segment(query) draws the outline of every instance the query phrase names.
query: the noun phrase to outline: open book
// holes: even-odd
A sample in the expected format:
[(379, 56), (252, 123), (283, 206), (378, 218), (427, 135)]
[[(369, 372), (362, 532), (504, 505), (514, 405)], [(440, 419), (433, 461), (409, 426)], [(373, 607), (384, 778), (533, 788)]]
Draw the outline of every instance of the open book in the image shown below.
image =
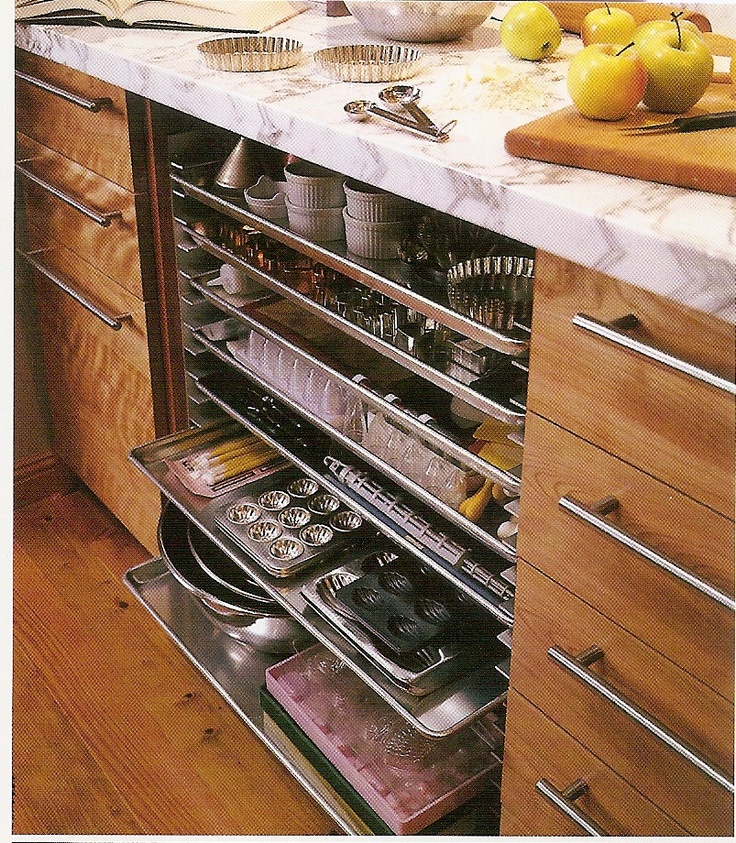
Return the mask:
[(286, 0), (16, 0), (15, 20), (64, 21), (75, 22), (79, 19), (90, 19), (99, 18), (114, 23), (133, 25), (153, 25), (256, 32), (262, 32), (292, 17), (307, 8), (307, 2), (290, 2)]

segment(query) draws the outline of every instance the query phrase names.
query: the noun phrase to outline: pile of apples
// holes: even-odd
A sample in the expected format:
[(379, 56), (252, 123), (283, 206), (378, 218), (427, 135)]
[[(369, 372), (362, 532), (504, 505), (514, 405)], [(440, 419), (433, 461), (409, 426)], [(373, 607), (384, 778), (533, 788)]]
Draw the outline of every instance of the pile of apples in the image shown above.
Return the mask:
[(713, 58), (696, 25), (674, 13), (671, 20), (655, 20), (638, 26), (630, 13), (623, 9), (607, 6), (590, 12), (585, 17), (581, 32), (584, 48), (571, 60), (567, 80), (568, 92), (581, 114), (594, 119), (617, 120), (631, 113), (641, 101), (652, 111), (679, 114), (687, 111), (702, 97), (711, 81), (713, 72)]
[[(624, 9), (606, 4), (585, 15), (581, 30), (584, 47), (570, 62), (567, 78), (567, 87), (574, 104), (583, 115), (592, 119), (617, 120), (629, 115), (642, 101), (651, 111), (680, 114), (688, 110), (702, 97), (712, 78), (713, 58), (698, 29), (692, 22), (680, 19), (680, 13), (673, 13), (671, 20), (655, 20), (638, 25), (634, 17)], [(510, 8), (501, 23), (500, 34), (502, 44), (517, 58), (536, 60), (548, 59), (561, 44), (561, 28), (552, 11), (538, 0), (523, 0)]]

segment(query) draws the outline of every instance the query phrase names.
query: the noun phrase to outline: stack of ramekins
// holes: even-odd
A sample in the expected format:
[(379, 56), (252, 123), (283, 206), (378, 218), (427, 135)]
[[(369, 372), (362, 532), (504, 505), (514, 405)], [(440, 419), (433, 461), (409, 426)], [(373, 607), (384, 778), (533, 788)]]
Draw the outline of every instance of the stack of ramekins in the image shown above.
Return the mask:
[(344, 235), (344, 227), (342, 210), (346, 201), (343, 185), (344, 176), (305, 161), (298, 161), (287, 164), (284, 170), (286, 181), (286, 205), (290, 227), (292, 231), (315, 242), (329, 242), (342, 239)]
[(388, 260), (397, 258), (398, 249), (405, 232), (406, 226), (408, 202), (402, 198), (392, 194), (353, 180), (346, 180), (344, 187), (346, 206), (343, 212), (347, 245), (349, 251), (361, 257), (378, 260)]

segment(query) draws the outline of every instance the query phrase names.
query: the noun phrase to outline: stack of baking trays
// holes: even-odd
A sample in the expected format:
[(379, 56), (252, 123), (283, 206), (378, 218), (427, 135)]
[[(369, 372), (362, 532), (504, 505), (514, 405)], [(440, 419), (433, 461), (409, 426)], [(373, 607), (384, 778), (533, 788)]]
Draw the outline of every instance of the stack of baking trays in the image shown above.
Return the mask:
[[(170, 576), (195, 601), (197, 641), (168, 607), (156, 604), (155, 613), (168, 621), (187, 651), (198, 654), (208, 675), (220, 677), (224, 692), (239, 701), (241, 673), (228, 674), (235, 649), (240, 662), (248, 649), (268, 656), (253, 679), (262, 712), (248, 718), (272, 745), (281, 745), (267, 732), (287, 729), (311, 767), (330, 771), (329, 781), (344, 779), (345, 792), (356, 792), (380, 821), (369, 828), (403, 834), (425, 830), (483, 793), (497, 801), (503, 736), (499, 727), (507, 686), (508, 626), (429, 565), (375, 529), (367, 518), (334, 493), (329, 474), (317, 480), (255, 436), (225, 422), (143, 446), (132, 455), (169, 497), (159, 524), (159, 546)], [(153, 595), (160, 568), (148, 575), (141, 572), (130, 581)], [(201, 621), (211, 623), (215, 637), (209, 638)], [(214, 645), (220, 632), (229, 645)], [(213, 660), (204, 639), (215, 648)]]
[(395, 546), (378, 547), (374, 546), (370, 551), (351, 555), (342, 565), (316, 578), (302, 587), (302, 595), (314, 609), (357, 648), (395, 684), (414, 696), (424, 696), (483, 662), (498, 661), (504, 654), (504, 644), (497, 638), (504, 627), (434, 571)]

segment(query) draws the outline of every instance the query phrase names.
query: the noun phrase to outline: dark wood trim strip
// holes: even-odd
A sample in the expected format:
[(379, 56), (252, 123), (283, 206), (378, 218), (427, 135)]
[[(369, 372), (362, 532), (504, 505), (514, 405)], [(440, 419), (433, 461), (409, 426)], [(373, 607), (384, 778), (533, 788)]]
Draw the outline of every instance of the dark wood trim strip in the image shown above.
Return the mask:
[(164, 392), (167, 417), (165, 430), (157, 418), (157, 436), (188, 427), (188, 421), (184, 374), (184, 362), (177, 269), (176, 265), (173, 214), (171, 198), (166, 121), (158, 114), (156, 104), (144, 99), (143, 117), (145, 122), (147, 166), (152, 230), (152, 247), (156, 266), (158, 317), (162, 367), (160, 373), (152, 371), (154, 378), (154, 407), (158, 404), (157, 388)]
[(13, 470), (13, 500), (14, 510), (20, 509), (35, 501), (40, 500), (53, 494), (66, 494), (79, 487), (80, 482), (76, 476), (56, 455), (52, 450), (32, 455), (15, 462)]

